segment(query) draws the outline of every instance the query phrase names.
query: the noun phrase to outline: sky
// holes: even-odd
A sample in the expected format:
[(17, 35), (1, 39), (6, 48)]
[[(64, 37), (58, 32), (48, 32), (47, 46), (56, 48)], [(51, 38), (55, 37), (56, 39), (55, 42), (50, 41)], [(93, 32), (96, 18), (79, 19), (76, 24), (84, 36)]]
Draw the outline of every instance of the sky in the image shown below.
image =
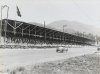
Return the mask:
[[(100, 0), (0, 0), (0, 6), (4, 5), (8, 5), (10, 7), (9, 12), (9, 19), (13, 19), (27, 22), (34, 22), (43, 23), (45, 20), (46, 24), (52, 23), (50, 22), (61, 20), (76, 21), (81, 23), (90, 25), (96, 27), (98, 32), (99, 32), (100, 24)], [(21, 13), (22, 17), (18, 17), (17, 14), (16, 5), (17, 5)], [(7, 8), (4, 8), (3, 11), (3, 18), (6, 18), (6, 12)]]

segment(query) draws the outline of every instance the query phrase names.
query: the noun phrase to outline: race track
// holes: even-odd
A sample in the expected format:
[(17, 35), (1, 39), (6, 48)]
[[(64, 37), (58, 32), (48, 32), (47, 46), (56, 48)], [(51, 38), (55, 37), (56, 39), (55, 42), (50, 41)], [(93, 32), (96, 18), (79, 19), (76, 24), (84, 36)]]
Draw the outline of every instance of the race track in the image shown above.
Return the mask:
[(18, 66), (23, 66), (36, 64), (38, 63), (52, 61), (59, 60), (68, 58), (82, 55), (87, 54), (91, 54), (95, 52), (96, 52), (97, 48), (96, 50), (96, 47), (83, 47), (79, 48), (69, 48), (67, 54), (66, 52), (62, 53), (58, 53), (56, 52), (56, 48), (48, 48), (40, 49), (42, 48), (38, 49), (37, 48), (31, 49), (0, 49), (0, 70), (3, 70), (8, 68), (12, 68)]

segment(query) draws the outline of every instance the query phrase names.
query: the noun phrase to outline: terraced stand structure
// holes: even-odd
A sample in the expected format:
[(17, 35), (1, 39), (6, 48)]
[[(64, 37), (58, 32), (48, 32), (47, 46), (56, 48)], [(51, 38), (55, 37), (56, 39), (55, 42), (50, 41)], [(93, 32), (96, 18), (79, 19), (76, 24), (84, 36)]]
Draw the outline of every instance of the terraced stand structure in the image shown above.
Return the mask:
[(35, 23), (33, 23), (33, 24), (20, 21), (13, 20), (7, 19), (3, 19), (2, 21), (1, 36), (1, 44), (2, 42), (5, 43), (0, 45), (4, 45), (8, 46), (10, 45), (21, 46), (36, 47), (34, 46), (39, 47), (45, 47), (43, 46), (51, 47), (63, 45), (69, 45), (67, 44), (74, 45), (94, 45), (95, 41), (95, 38), (93, 36), (89, 37), (79, 36), (74, 35), (64, 32), (64, 33), (61, 31), (53, 29), (47, 26), (45, 26), (45, 23), (40, 25), (41, 24)]

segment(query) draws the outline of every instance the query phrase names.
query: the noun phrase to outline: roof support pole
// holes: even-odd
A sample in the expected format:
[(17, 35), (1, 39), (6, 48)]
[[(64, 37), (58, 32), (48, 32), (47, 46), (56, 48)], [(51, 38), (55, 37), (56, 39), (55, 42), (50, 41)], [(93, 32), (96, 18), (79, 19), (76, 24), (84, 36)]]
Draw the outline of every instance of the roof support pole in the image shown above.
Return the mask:
[(1, 39), (2, 33), (2, 6), (1, 9), (1, 20), (0, 31), (0, 43), (2, 39), (2, 37)]
[(30, 36), (30, 27), (29, 29), (29, 38)]
[(44, 20), (44, 24), (45, 34), (45, 44), (46, 42), (46, 31), (45, 22)]

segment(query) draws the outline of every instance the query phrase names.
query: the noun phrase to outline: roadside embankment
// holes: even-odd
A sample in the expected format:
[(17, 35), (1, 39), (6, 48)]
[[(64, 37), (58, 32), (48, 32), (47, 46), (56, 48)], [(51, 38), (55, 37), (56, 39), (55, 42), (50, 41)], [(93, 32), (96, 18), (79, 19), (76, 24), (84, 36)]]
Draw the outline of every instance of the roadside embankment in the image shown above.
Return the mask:
[(41, 63), (34, 65), (29, 65), (21, 67), (17, 67), (11, 70), (7, 70), (7, 73), (10, 74), (99, 74), (100, 72), (100, 55), (99, 55), (95, 53), (94, 54), (82, 55), (83, 56), (74, 57), (66, 59), (60, 60), (49, 62)]

